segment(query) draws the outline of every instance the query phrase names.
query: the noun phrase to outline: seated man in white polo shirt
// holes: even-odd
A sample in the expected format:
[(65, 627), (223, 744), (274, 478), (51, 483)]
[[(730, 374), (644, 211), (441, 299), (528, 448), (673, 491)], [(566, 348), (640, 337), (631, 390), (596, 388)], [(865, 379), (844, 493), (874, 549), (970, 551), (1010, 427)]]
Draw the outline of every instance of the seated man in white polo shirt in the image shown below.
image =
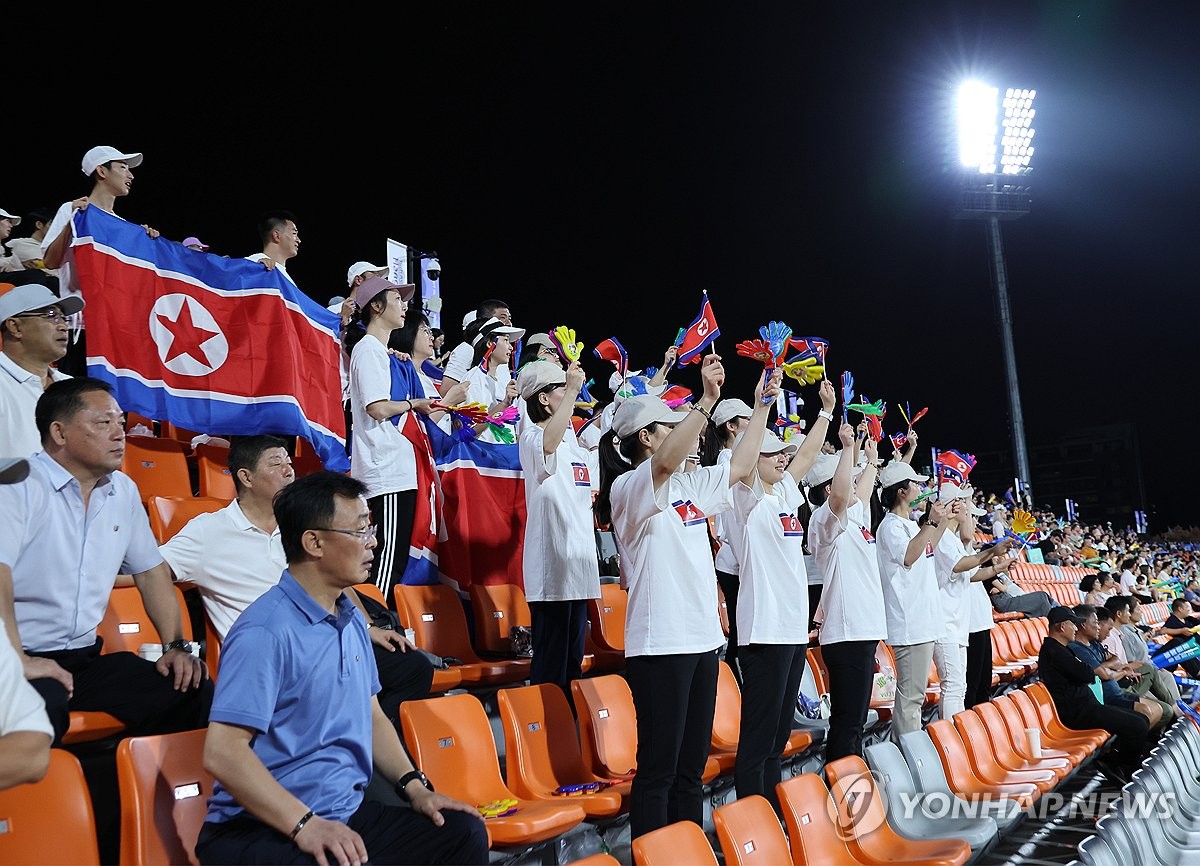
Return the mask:
[(84, 308), (83, 298), (77, 295), (58, 298), (45, 286), (33, 283), (17, 287), (0, 282), (0, 333), (4, 342), (0, 355), (0, 455), (27, 457), (42, 449), (34, 418), (34, 412), (38, 399), (49, 384), (69, 377), (51, 366), (66, 354), (69, 331), (67, 318)]
[[(67, 730), (70, 710), (109, 712), (124, 723), (132, 734), (157, 733), (203, 727), (213, 693), (201, 663), (191, 655), (182, 634), (181, 612), (134, 482), (119, 470), (126, 449), (122, 413), (107, 383), (85, 377), (53, 383), (39, 399), (35, 413), (43, 450), (30, 459), (30, 476), (20, 483), (0, 487), (0, 614), (5, 621), (12, 646), (21, 654), (25, 675), (45, 701), (57, 742)], [(126, 651), (101, 655), (103, 641), (96, 635), (118, 573), (132, 574), (150, 620), (164, 641), (162, 658), (152, 663)]]
[[(283, 440), (268, 434), (233, 438), (229, 455), (229, 467), (238, 498), (221, 510), (195, 517), (159, 549), (175, 580), (193, 583), (198, 589), (208, 618), (221, 641), (243, 611), (276, 583), (287, 565), (273, 508), (275, 495), (293, 482), (295, 474)], [(433, 676), (432, 663), (406, 640), (402, 632), (374, 627), (367, 617), (381, 682), (380, 705), (394, 724), (398, 719), (398, 706), (402, 701), (428, 696)], [(363, 609), (357, 594), (350, 590), (346, 595)]]

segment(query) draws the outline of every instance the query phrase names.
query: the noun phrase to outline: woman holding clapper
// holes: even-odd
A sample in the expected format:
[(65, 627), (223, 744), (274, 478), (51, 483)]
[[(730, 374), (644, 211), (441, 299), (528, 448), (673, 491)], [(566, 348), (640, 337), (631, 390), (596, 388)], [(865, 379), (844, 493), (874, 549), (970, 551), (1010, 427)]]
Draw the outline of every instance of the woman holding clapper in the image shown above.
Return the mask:
[(809, 628), (808, 581), (802, 549), (804, 532), (795, 514), (804, 498), (798, 483), (815, 463), (826, 435), (837, 397), (831, 383), (825, 379), (820, 386), (821, 412), (799, 449), (769, 432), (764, 435), (757, 461), (744, 476), (733, 478), (733, 507), (724, 515), (727, 534), (740, 568), (740, 603), (737, 609), (740, 665), (742, 669), (741, 731), (735, 767), (736, 796), (763, 795), (779, 811), (775, 787), (781, 780), (781, 755), (791, 732), (797, 694), (805, 662)]
[(624, 398), (614, 413), (611, 431), (600, 444), (601, 486), (595, 509), (601, 523), (611, 523), (620, 554), (623, 581), (629, 592), (626, 625), (627, 676), (637, 712), (637, 774), (633, 782), (630, 824), (633, 839), (678, 820), (703, 821), (702, 774), (709, 750), (716, 698), (719, 648), (725, 642), (718, 615), (716, 578), (707, 529), (707, 516), (729, 508), (733, 480), (747, 476), (757, 461), (770, 403), (779, 391), (778, 371), (756, 389), (752, 419), (729, 463), (682, 472), (682, 468), (721, 393), (725, 375), (719, 355), (705, 356), (702, 367), (703, 395), (685, 412), (673, 412), (658, 396), (640, 395)]

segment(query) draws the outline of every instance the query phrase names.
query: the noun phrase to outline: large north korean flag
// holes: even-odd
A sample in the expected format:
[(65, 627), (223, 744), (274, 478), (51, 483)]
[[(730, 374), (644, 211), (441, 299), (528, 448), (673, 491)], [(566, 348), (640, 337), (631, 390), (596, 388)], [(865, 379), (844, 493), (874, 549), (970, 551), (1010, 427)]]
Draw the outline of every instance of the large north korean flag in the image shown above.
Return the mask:
[(285, 434), (307, 438), (329, 470), (348, 471), (339, 369), (338, 317), (306, 296), (278, 270), (267, 271), (261, 263), (193, 251), (164, 238), (150, 239), (142, 228), (91, 206), (74, 216), (73, 253), (86, 306), (88, 374), (113, 383), (121, 408), (197, 431), (216, 435)]

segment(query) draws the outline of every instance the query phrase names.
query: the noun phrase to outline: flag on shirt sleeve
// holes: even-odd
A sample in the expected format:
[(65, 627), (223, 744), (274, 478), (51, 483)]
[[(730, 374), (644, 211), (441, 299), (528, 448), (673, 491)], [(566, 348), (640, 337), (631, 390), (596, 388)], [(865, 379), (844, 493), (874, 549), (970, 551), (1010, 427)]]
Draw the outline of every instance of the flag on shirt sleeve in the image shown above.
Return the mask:
[(699, 315), (685, 330), (684, 336), (679, 348), (677, 363), (681, 365), (701, 361), (704, 350), (710, 346), (720, 334), (718, 325), (706, 291), (705, 290)]
[(142, 228), (92, 206), (74, 215), (73, 255), (87, 306), (87, 374), (112, 383), (121, 408), (199, 432), (218, 435), (282, 434), (299, 436), (309, 441), (327, 469), (343, 472), (349, 470), (341, 399), (339, 317), (303, 294), (279, 269), (267, 271), (261, 263), (201, 253), (163, 238), (151, 239)]

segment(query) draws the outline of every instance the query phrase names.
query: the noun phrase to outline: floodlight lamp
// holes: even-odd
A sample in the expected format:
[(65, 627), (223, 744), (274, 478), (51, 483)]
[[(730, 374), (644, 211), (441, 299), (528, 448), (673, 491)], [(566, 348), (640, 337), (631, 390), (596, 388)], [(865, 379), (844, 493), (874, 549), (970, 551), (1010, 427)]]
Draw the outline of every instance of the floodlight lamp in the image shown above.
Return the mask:
[(957, 112), (960, 162), (964, 168), (973, 168), (983, 173), (993, 173), (995, 160), (989, 155), (994, 154), (997, 127), (996, 120), (998, 108), (997, 102), (999, 91), (995, 88), (978, 81), (966, 81), (958, 89)]

